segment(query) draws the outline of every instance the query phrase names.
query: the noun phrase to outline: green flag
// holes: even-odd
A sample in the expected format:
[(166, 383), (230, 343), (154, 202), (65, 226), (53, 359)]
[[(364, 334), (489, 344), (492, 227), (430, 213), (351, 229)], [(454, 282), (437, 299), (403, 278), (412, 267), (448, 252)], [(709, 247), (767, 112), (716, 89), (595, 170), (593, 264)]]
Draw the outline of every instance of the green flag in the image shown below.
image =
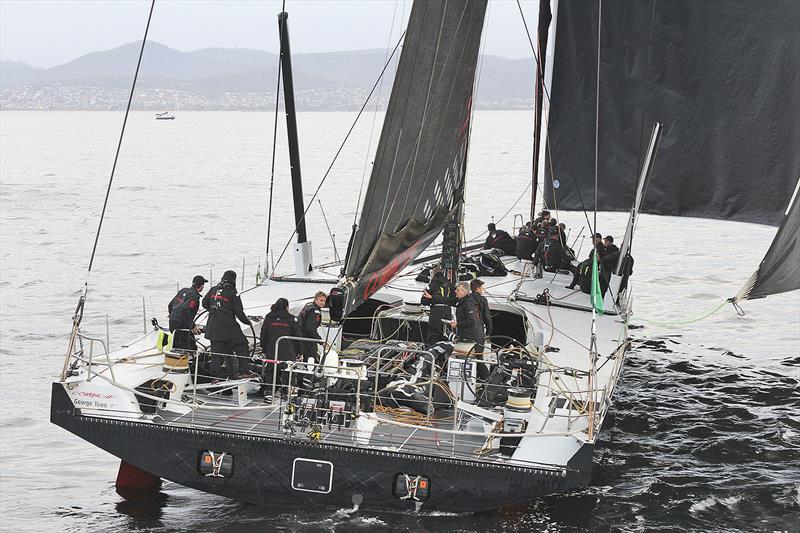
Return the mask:
[(591, 299), (592, 304), (595, 310), (600, 313), (604, 312), (603, 300), (602, 293), (600, 289), (598, 263), (596, 249), (591, 256), (593, 256), (592, 265)]

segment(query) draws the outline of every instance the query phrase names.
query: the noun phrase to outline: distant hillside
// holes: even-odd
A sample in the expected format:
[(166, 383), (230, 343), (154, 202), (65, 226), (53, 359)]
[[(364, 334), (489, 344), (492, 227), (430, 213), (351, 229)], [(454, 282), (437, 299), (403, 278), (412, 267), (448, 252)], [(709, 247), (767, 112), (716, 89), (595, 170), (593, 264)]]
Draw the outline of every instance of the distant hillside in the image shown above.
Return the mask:
[(0, 64), (0, 89), (9, 86), (15, 86), (34, 83), (42, 69), (37, 68), (21, 62), (13, 61), (2, 61)]
[[(260, 50), (213, 48), (182, 52), (155, 42), (147, 42), (140, 72), (134, 109), (268, 109), (274, 106), (278, 55)], [(134, 42), (110, 50), (91, 53), (59, 66), (41, 69), (17, 62), (0, 61), (0, 109), (122, 109), (125, 105), (141, 42)], [(385, 49), (293, 55), (293, 67), (298, 108), (302, 110), (347, 110), (359, 108), (382, 69), (386, 55)], [(511, 60), (495, 56), (484, 56), (476, 105), (481, 108), (511, 109), (531, 106), (534, 68), (532, 59)], [(389, 95), (394, 69), (390, 67), (386, 72), (381, 99), (384, 104)]]

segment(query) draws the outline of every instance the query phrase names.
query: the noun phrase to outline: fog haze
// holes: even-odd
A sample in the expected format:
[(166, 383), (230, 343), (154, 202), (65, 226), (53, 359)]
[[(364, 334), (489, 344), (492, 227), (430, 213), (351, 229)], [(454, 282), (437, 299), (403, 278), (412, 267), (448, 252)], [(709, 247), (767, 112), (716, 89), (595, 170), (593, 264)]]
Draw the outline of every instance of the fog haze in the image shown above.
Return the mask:
[[(150, 2), (137, 0), (94, 1), (0, 0), (0, 59), (19, 61), (39, 67), (50, 67), (64, 63), (91, 52), (110, 49), (142, 38)], [(281, 9), (281, 1), (157, 0), (148, 38), (181, 51), (189, 51), (211, 47), (256, 49), (277, 52), (277, 14)], [(389, 41), (398, 37), (411, 9), (411, 1), (376, 0), (372, 1), (344, 0), (288, 0), (285, 7), (289, 13), (293, 52), (303, 53), (386, 48)], [(485, 53), (513, 58), (532, 56), (516, 1), (490, 1), (485, 30)], [(521, 1), (530, 30), (534, 30), (538, 1)]]

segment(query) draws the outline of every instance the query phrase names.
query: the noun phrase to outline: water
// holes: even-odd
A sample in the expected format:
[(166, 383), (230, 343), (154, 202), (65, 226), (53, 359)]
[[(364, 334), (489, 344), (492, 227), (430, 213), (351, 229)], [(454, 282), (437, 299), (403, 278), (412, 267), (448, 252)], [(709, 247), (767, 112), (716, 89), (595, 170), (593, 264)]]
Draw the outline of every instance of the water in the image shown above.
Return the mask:
[[(735, 293), (754, 270), (770, 243), (776, 228), (738, 223), (645, 216), (641, 219), (636, 243), (634, 343), (612, 411), (597, 447), (593, 485), (576, 493), (545, 498), (523, 506), (469, 516), (310, 510), (299, 514), (267, 515), (265, 511), (168, 483), (153, 501), (126, 502), (113, 488), (118, 460), (48, 422), (49, 388), (63, 361), (71, 315), (82, 286), (122, 118), (119, 113), (63, 112), (0, 113), (0, 415), (0, 527), (5, 531), (238, 530), (303, 531), (524, 531), (653, 530), (796, 531), (800, 513), (800, 300), (797, 292), (745, 303), (746, 317), (738, 317), (728, 305), (704, 321), (679, 327), (657, 326), (645, 321), (671, 322), (701, 315)], [(92, 274), (85, 323), (88, 330), (104, 337), (107, 312), (112, 344), (117, 346), (142, 331), (142, 296), (149, 316), (161, 316), (178, 283), (185, 286), (194, 274), (238, 269), (250, 284), (264, 255), (272, 115), (264, 113), (205, 113), (180, 113), (175, 121), (154, 121), (151, 113), (132, 113)], [(467, 234), (478, 235), (492, 215), (499, 218), (521, 195), (529, 177), (531, 121), (526, 112), (479, 112), (476, 117), (470, 160)], [(345, 249), (367, 154), (373, 151), (380, 129), (375, 129), (369, 151), (371, 115), (357, 129), (319, 193), (340, 253)], [(308, 202), (355, 115), (348, 113), (306, 113), (299, 115), (305, 191)], [(276, 260), (293, 226), (285, 145), (278, 146), (272, 245)], [(334, 253), (318, 204), (309, 211), (309, 233), (317, 262)], [(620, 237), (626, 219), (623, 214), (599, 214), (600, 230)], [(559, 218), (578, 229), (581, 213), (558, 213)], [(525, 213), (529, 194), (511, 213)], [(291, 270), (292, 264), (284, 259), (278, 269)], [(511, 230), (511, 216), (498, 225)]]

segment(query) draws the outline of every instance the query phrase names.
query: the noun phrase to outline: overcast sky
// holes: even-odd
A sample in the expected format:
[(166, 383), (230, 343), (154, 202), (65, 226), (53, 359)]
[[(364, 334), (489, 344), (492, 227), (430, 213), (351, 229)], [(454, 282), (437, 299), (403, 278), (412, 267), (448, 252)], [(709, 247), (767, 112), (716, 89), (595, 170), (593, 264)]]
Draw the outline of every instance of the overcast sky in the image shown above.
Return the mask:
[[(140, 39), (144, 31), (150, 2), (146, 0), (0, 0), (0, 59), (21, 61), (40, 67), (48, 67), (64, 63), (90, 52), (109, 49)], [(280, 0), (157, 0), (148, 38), (182, 51), (213, 47), (235, 47), (277, 51), (277, 14), (281, 8)], [(399, 36), (400, 18), (407, 18), (412, 3), (400, 0), (286, 0), (293, 52), (319, 52), (386, 47), (395, 16), (394, 37)], [(486, 28), (486, 53), (515, 58), (531, 56), (530, 48), (515, 0), (491, 0)], [(535, 17), (538, 0), (523, 0), (522, 5), (531, 32), (535, 30)]]

